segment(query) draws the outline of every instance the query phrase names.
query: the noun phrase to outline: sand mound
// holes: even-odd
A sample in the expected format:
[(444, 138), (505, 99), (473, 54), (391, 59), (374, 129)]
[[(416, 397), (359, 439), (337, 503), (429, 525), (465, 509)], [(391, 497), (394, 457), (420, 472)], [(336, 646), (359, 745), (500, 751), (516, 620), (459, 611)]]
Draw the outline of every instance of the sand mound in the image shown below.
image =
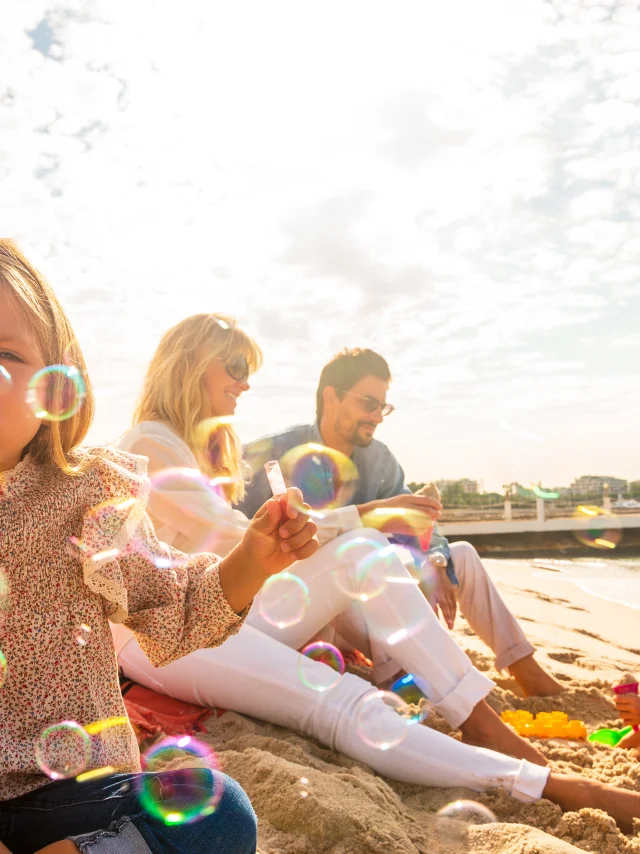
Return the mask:
[[(525, 852), (550, 854), (580, 850), (603, 854), (640, 854), (640, 837), (630, 838), (620, 833), (612, 820), (603, 812), (588, 809), (563, 815), (558, 807), (547, 801), (525, 806), (499, 790), (481, 795), (465, 789), (438, 789), (402, 784), (379, 777), (364, 766), (285, 730), (229, 713), (211, 722), (206, 740), (218, 748), (225, 771), (239, 781), (250, 796), (260, 820), (260, 843), (262, 854), (310, 854), (314, 852), (335, 852), (339, 854), (414, 854), (453, 854), (457, 852)], [(579, 773), (640, 791), (640, 764), (625, 752), (594, 745), (554, 742), (542, 747), (555, 768)], [(434, 815), (441, 807), (458, 798), (475, 799), (491, 808), (502, 824), (467, 828), (436, 821)]]

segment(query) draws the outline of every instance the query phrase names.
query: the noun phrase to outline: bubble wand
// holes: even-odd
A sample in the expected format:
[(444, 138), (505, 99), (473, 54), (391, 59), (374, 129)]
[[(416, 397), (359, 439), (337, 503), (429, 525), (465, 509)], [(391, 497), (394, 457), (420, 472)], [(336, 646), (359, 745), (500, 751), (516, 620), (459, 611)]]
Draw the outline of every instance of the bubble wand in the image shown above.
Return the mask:
[[(264, 468), (274, 497), (278, 500), (283, 511), (286, 509), (287, 489), (280, 466), (278, 461), (273, 460), (265, 463)], [(283, 504), (283, 498), (285, 503)]]

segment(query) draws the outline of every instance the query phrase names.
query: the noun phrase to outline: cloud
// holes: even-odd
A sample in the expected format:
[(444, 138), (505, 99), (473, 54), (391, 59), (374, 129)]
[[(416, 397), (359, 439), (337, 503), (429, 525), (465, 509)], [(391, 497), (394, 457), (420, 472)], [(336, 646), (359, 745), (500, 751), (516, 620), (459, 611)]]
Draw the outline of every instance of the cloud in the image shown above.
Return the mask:
[[(447, 4), (324, 3), (321, 10), (283, 0), (250, 9), (185, 0), (177, 17), (173, 4), (25, 0), (12, 11), (13, 25), (0, 31), (0, 228), (20, 240), (47, 273), (71, 313), (107, 407), (99, 405), (94, 438), (109, 439), (126, 427), (146, 363), (165, 328), (192, 311), (227, 310), (249, 326), (265, 348), (266, 364), (243, 408), (245, 439), (311, 416), (316, 379), (323, 363), (344, 344), (374, 346), (388, 358), (394, 375), (391, 397), (399, 409), (382, 430), (412, 478), (463, 476), (558, 483), (601, 465), (621, 475), (640, 478), (632, 453), (640, 405), (630, 389), (638, 387), (635, 326), (640, 307), (637, 260), (640, 243), (640, 92), (639, 12), (633, 3), (594, 4), (455, 0)], [(545, 439), (532, 450), (497, 421)]]

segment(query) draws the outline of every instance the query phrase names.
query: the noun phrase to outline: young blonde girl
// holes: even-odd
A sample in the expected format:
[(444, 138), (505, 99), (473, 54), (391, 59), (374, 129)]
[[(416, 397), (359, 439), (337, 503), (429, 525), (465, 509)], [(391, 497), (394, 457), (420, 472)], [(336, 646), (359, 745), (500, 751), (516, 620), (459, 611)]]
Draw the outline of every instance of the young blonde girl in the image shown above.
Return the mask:
[[(558, 775), (535, 763), (545, 760), (504, 725), (484, 700), (494, 683), (478, 672), (439, 621), (414, 583), (390, 583), (385, 592), (351, 608), (364, 574), (357, 571), (359, 557), (343, 556), (389, 546), (381, 532), (359, 528), (353, 531), (353, 508), (345, 507), (326, 513), (317, 533), (324, 546), (313, 556), (296, 564), (294, 571), (307, 583), (311, 602), (295, 623), (275, 626), (255, 604), (239, 632), (220, 648), (199, 650), (166, 666), (153, 668), (138, 641), (119, 625), (114, 628), (120, 664), (127, 677), (179, 699), (234, 711), (297, 730), (391, 778), (412, 784), (448, 787), (464, 786), (480, 791), (499, 786), (523, 802), (546, 796), (567, 809), (596, 805), (610, 811), (626, 828), (640, 812), (640, 794), (615, 790), (593, 781)], [(181, 321), (164, 334), (149, 365), (133, 426), (120, 440), (120, 448), (148, 457), (151, 480), (149, 511), (159, 538), (186, 552), (199, 551), (206, 542), (222, 555), (234, 547), (250, 523), (247, 518), (210, 490), (210, 476), (237, 476), (242, 465), (232, 425), (238, 397), (249, 390), (249, 376), (260, 363), (260, 349), (231, 318), (218, 314), (197, 314)], [(379, 626), (414, 628), (416, 633), (384, 648), (399, 666), (425, 679), (429, 697), (452, 727), (460, 726), (465, 740), (493, 749), (467, 745), (425, 726), (408, 726), (404, 740), (389, 750), (380, 750), (358, 734), (358, 710), (368, 702), (368, 721), (379, 733), (394, 732), (398, 718), (367, 681), (346, 672), (331, 689), (318, 693), (301, 680), (299, 650), (332, 620), (344, 640), (364, 650)], [(323, 685), (327, 666), (305, 659), (306, 681)], [(394, 554), (385, 569), (398, 582), (412, 581), (407, 570)], [(331, 574), (340, 565), (340, 588)], [(241, 479), (233, 485), (236, 497), (243, 489)], [(266, 606), (262, 593), (256, 597), (257, 606)], [(384, 632), (376, 633), (384, 646)]]
[[(160, 798), (189, 784), (184, 771), (154, 775), (154, 782), (140, 773), (140, 759), (134, 733), (125, 716), (108, 619), (129, 626), (153, 663), (166, 664), (198, 648), (219, 645), (239, 630), (253, 598), (266, 578), (316, 550), (315, 525), (292, 507), (302, 501), (299, 491), (291, 491), (284, 512), (276, 500), (267, 502), (236, 548), (222, 560), (212, 554), (183, 555), (158, 541), (146, 512), (146, 460), (112, 449), (80, 448), (93, 415), (93, 398), (84, 360), (67, 318), (49, 285), (10, 240), (0, 240), (0, 642), (0, 839), (12, 854), (29, 854), (41, 850), (89, 854), (173, 852), (248, 854), (256, 849), (256, 819), (246, 795), (234, 781), (211, 769), (198, 774), (198, 788), (223, 793), (215, 810), (193, 824), (167, 824), (144, 811), (137, 790), (153, 783)], [(72, 772), (105, 769), (104, 776), (83, 783), (67, 776), (70, 762), (63, 752), (48, 754), (45, 730), (66, 721), (88, 742), (86, 761)]]

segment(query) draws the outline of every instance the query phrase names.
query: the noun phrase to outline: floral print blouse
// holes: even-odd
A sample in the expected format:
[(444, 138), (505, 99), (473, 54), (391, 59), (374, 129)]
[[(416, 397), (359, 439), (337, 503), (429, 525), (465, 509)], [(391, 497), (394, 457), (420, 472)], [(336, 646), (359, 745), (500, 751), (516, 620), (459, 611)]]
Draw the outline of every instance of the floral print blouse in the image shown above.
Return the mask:
[[(117, 664), (108, 621), (127, 624), (154, 665), (164, 665), (199, 648), (216, 646), (238, 631), (249, 609), (237, 615), (225, 599), (218, 576), (219, 558), (209, 553), (187, 556), (158, 541), (145, 510), (148, 488), (145, 459), (112, 449), (76, 450), (72, 462), (81, 466), (82, 473), (70, 477), (58, 469), (38, 466), (28, 456), (11, 471), (0, 473), (0, 649), (5, 659), (0, 656), (0, 801), (13, 798), (50, 782), (37, 763), (36, 748), (45, 729), (63, 721), (77, 721), (90, 735), (85, 771), (110, 766), (119, 772), (140, 770), (138, 746), (130, 724), (116, 721), (126, 716), (118, 681)], [(47, 757), (50, 767), (64, 767), (64, 757)]]

